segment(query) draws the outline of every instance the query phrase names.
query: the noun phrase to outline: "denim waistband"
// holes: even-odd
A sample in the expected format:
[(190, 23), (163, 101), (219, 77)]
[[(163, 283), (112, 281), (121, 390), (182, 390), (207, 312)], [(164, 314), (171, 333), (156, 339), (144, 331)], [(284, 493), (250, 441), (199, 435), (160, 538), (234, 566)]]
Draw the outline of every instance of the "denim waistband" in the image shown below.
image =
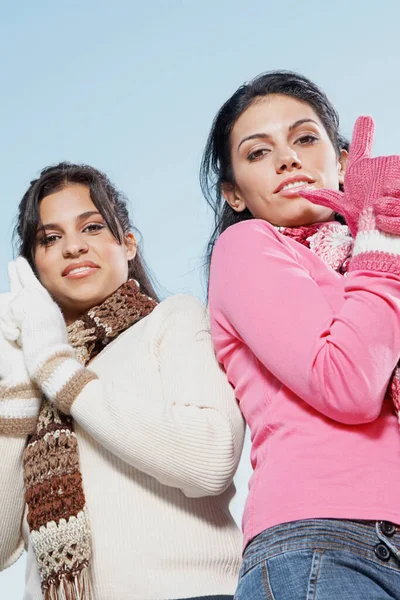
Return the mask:
[(390, 555), (382, 564), (398, 569), (400, 568), (400, 528), (391, 524), (382, 525), (382, 522), (327, 519), (311, 519), (281, 524), (270, 528), (257, 535), (246, 547), (240, 572), (240, 578), (250, 569), (259, 563), (283, 552), (305, 549), (322, 550), (346, 550), (368, 559), (376, 561), (379, 554), (376, 547), (384, 545), (388, 548)]

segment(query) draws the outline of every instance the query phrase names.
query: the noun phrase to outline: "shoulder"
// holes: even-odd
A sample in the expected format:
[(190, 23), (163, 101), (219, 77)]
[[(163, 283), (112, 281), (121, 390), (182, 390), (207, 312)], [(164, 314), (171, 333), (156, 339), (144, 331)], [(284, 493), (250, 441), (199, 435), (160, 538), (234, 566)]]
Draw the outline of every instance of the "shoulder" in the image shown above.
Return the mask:
[(209, 329), (209, 323), (208, 308), (196, 297), (181, 294), (171, 296), (162, 301), (154, 310), (149, 317), (148, 324), (156, 337), (163, 335), (169, 330), (174, 329), (177, 333), (180, 331), (198, 331), (204, 328)]
[(165, 318), (172, 316), (181, 316), (185, 314), (192, 315), (198, 315), (206, 311), (205, 305), (197, 298), (193, 296), (181, 294), (173, 295), (160, 302), (154, 312), (157, 311), (159, 315)]
[(215, 245), (212, 257), (210, 274), (211, 282), (216, 279), (223, 282), (231, 275), (237, 278), (242, 273), (256, 273), (261, 268), (263, 273), (267, 270), (278, 268), (282, 261), (296, 262), (300, 261), (298, 244), (281, 234), (276, 227), (263, 220), (257, 219), (251, 219), (231, 226), (223, 232)]
[(255, 237), (258, 238), (258, 237), (268, 239), (281, 239), (283, 236), (279, 233), (278, 229), (265, 220), (259, 219), (250, 219), (243, 221), (229, 227), (221, 234), (214, 248), (216, 248), (222, 245), (226, 245), (234, 243), (238, 240), (244, 240), (248, 241)]
[(281, 234), (276, 227), (265, 221), (260, 219), (251, 219), (231, 226), (222, 233), (215, 245), (212, 258), (213, 263), (212, 268), (217, 262), (223, 267), (225, 263), (229, 263), (238, 259), (245, 261), (249, 258), (257, 257), (261, 252), (266, 253), (272, 256), (277, 253), (295, 254), (294, 250), (297, 246), (293, 246), (292, 241)]

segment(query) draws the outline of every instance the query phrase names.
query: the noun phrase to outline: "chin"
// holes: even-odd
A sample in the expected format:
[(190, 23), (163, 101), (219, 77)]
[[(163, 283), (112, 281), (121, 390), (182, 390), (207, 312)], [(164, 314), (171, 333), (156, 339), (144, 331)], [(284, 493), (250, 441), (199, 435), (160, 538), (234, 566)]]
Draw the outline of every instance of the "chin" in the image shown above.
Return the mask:
[(307, 206), (299, 206), (297, 211), (293, 211), (284, 218), (285, 223), (282, 225), (288, 227), (299, 227), (329, 221), (334, 219), (334, 214), (331, 209), (314, 205), (308, 201), (302, 200), (307, 203)]
[(72, 313), (76, 315), (81, 315), (83, 314), (95, 306), (102, 303), (105, 298), (104, 294), (99, 294), (99, 293), (76, 294), (72, 296), (68, 295), (69, 296), (64, 295), (63, 297), (58, 299), (56, 297), (55, 299), (57, 303), (63, 311), (69, 314)]

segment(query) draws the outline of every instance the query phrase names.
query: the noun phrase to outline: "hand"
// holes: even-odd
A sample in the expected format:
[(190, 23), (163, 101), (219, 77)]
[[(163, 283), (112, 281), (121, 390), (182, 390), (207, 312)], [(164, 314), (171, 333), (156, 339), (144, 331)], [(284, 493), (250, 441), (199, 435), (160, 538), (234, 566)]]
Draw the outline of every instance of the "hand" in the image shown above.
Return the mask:
[[(26, 368), (22, 350), (15, 341), (10, 341), (9, 337), (15, 330), (6, 319), (7, 338), (0, 330), (0, 434), (19, 435), (26, 435), (34, 432), (41, 402), (41, 394), (39, 388), (31, 381)], [(11, 301), (15, 298), (15, 294), (1, 294), (0, 299), (0, 313), (5, 315)]]
[(47, 399), (55, 404), (58, 409), (65, 413), (69, 413), (71, 405), (84, 387), (91, 381), (97, 377), (94, 373), (83, 367), (75, 358), (74, 349), (68, 343), (66, 325), (60, 309), (37, 279), (27, 261), (20, 256), (9, 268), (12, 289), (17, 290), (7, 309), (7, 316), (0, 317), (0, 328), (12, 331), (17, 329), (18, 338), (21, 342), (26, 368), (30, 377), (39, 387)]
[[(359, 117), (355, 124), (352, 141), (350, 148), (344, 182), (344, 192), (322, 189), (299, 191), (300, 195), (316, 204), (328, 207), (344, 216), (354, 238), (360, 228), (365, 229), (383, 228), (389, 226), (383, 218), (388, 207), (383, 200), (389, 198), (388, 193), (392, 188), (387, 186), (400, 181), (400, 156), (394, 156), (371, 158), (371, 154), (374, 132), (374, 123), (371, 117)], [(375, 223), (374, 214), (378, 209), (379, 218)]]
[(36, 277), (26, 259), (20, 257), (14, 262), (9, 265), (10, 286), (14, 293), (14, 298), (10, 301), (7, 311), (0, 316), (0, 327), (9, 339), (17, 339), (18, 343), (22, 345), (27, 371), (34, 381), (38, 372), (51, 356), (74, 356), (73, 348), (68, 345), (66, 325), (59, 307), (51, 298), (49, 294)]

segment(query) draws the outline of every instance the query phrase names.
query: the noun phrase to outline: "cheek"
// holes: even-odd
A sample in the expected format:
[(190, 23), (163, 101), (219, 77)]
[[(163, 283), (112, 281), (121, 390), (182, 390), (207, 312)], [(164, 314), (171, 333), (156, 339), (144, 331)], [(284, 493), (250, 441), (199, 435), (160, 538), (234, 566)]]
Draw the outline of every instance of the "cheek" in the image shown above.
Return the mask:
[(266, 161), (259, 161), (258, 163), (246, 166), (239, 169), (236, 175), (236, 182), (239, 188), (246, 199), (255, 198), (261, 196), (263, 198), (270, 193), (270, 189), (273, 185), (270, 170)]
[(326, 152), (317, 159), (318, 163), (318, 168), (321, 173), (323, 181), (332, 185), (338, 184), (339, 178), (339, 172), (338, 159), (336, 154), (333, 150), (328, 152)]
[(112, 276), (119, 277), (122, 275), (125, 276), (128, 271), (128, 261), (126, 252), (125, 248), (112, 242), (102, 247), (102, 259), (109, 267), (112, 273)]
[(39, 249), (36, 253), (34, 259), (36, 269), (39, 279), (46, 288), (54, 279), (54, 275), (59, 271), (59, 267), (57, 270), (57, 261), (54, 256), (51, 255), (48, 250)]

